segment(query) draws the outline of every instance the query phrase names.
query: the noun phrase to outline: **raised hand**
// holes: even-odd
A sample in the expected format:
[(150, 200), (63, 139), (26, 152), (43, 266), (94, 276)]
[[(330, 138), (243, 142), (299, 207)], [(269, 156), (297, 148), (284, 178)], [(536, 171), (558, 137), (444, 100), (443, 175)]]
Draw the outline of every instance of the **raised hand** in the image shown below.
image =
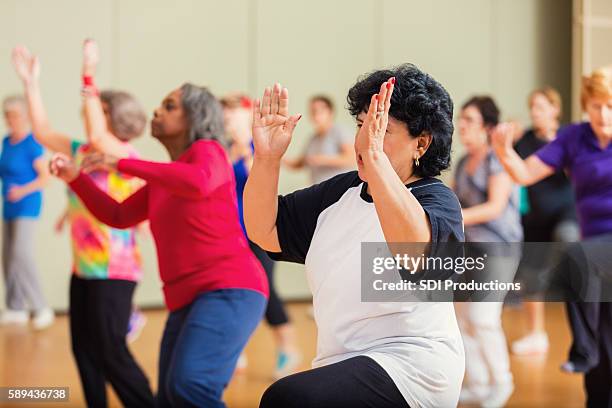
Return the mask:
[(83, 55), (82, 76), (91, 76), (95, 75), (96, 68), (99, 62), (99, 49), (98, 45), (95, 40), (91, 39), (86, 39), (83, 44)]
[(293, 131), (302, 115), (300, 114), (290, 116), (288, 108), (289, 102), (289, 94), (287, 88), (282, 88), (277, 82), (272, 89), (266, 87), (262, 100), (255, 100), (253, 110), (253, 126), (252, 131), (255, 155), (256, 157), (280, 160), (286, 151), (291, 140)]
[(356, 137), (356, 150), (359, 155), (364, 155), (372, 152), (377, 153), (383, 151), (384, 138), (388, 123), (389, 111), (391, 103), (391, 98), (394, 88), (395, 78), (393, 77), (382, 83), (378, 94), (372, 95), (370, 104), (364, 120)]
[(513, 143), (515, 139), (515, 135), (517, 131), (518, 125), (515, 123), (499, 123), (493, 130), (491, 134), (491, 140), (492, 146), (498, 156), (502, 153), (513, 149)]
[(69, 183), (78, 177), (79, 171), (72, 159), (66, 155), (61, 153), (55, 153), (52, 157), (49, 163), (50, 173), (68, 183)]
[(40, 65), (37, 57), (31, 54), (27, 48), (23, 46), (16, 46), (12, 52), (12, 62), (17, 74), (22, 81), (27, 84), (37, 80), (40, 73)]

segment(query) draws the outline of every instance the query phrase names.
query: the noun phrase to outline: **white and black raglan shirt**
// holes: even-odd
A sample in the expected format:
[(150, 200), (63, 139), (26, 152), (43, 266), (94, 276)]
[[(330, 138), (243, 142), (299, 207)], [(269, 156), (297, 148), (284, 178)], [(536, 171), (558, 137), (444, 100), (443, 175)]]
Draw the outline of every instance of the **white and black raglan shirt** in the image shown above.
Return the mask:
[[(360, 180), (357, 171), (336, 176), (319, 184), (279, 197), (276, 228), (282, 253), (269, 253), (272, 259), (305, 264), (308, 282), (313, 295), (314, 314), (318, 329), (317, 354), (312, 367), (320, 367), (361, 355), (370, 357), (385, 369), (411, 407), (447, 407), (456, 406), (464, 371), (464, 350), (452, 303), (418, 302), (361, 302), (361, 242), (386, 242), (372, 198), (367, 192), (367, 184)], [(425, 178), (407, 185), (426, 213), (431, 224), (432, 242), (464, 241), (460, 205), (454, 193), (437, 178)]]

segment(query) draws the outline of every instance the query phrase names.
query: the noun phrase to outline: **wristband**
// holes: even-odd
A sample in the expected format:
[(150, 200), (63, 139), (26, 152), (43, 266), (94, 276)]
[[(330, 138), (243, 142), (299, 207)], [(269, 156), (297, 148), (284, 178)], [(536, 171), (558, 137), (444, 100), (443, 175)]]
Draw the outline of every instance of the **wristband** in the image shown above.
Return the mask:
[(89, 87), (94, 85), (94, 80), (93, 76), (87, 75), (83, 75), (82, 78), (82, 82), (84, 87)]

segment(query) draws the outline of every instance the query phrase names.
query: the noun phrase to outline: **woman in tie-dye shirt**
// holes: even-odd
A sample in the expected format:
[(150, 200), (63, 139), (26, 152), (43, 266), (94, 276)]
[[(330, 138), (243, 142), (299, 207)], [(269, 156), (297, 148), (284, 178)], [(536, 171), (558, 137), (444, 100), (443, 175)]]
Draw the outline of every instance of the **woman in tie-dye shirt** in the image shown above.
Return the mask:
[[(96, 220), (73, 193), (69, 193), (67, 218), (70, 222), (74, 265), (70, 288), (70, 323), (73, 353), (77, 364), (88, 406), (107, 406), (106, 382), (110, 382), (124, 407), (149, 407), (155, 404), (148, 380), (127, 347), (126, 336), (135, 286), (142, 276), (141, 256), (135, 241), (134, 229), (121, 230), (107, 227)], [(92, 41), (86, 41), (84, 47), (83, 70), (83, 103), (88, 143), (77, 142), (68, 136), (55, 132), (49, 125), (38, 85), (38, 61), (23, 47), (16, 48), (13, 53), (14, 65), (23, 82), (28, 101), (35, 138), (48, 149), (69, 155), (79, 162), (90, 152), (99, 151), (125, 158), (133, 157), (137, 154), (128, 142), (142, 133), (146, 124), (146, 117), (139, 103), (129, 93), (113, 91), (98, 92), (93, 82), (93, 76), (98, 60), (97, 45)], [(96, 185), (117, 200), (130, 196), (142, 185), (142, 181), (115, 171), (97, 171), (93, 176)]]

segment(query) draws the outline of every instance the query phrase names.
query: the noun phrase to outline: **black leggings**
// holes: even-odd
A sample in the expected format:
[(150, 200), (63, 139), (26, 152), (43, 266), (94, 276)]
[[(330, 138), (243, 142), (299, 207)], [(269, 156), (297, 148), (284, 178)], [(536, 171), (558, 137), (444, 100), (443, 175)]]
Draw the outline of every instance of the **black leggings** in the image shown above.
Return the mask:
[(371, 358), (364, 356), (358, 356), (333, 364), (291, 375), (276, 382), (269, 387), (263, 395), (260, 404), (260, 408), (364, 408), (410, 408), (393, 381), (384, 369)]
[(150, 407), (154, 405), (153, 395), (147, 377), (134, 359), (127, 346), (126, 341), (127, 328), (132, 306), (132, 297), (136, 284), (130, 281), (110, 279), (82, 279), (73, 275), (70, 287), (70, 325), (73, 355), (76, 361), (88, 407), (107, 407), (106, 382), (110, 383), (125, 407)]
[(587, 395), (587, 407), (591, 408), (602, 407), (612, 408), (612, 303), (606, 302), (599, 303), (569, 302), (566, 305), (573, 337), (573, 341), (570, 353), (570, 360), (582, 370), (585, 370), (584, 384)]
[(277, 326), (285, 324), (289, 322), (288, 316), (281, 300), (275, 290), (274, 281), (274, 261), (270, 259), (266, 252), (254, 243), (249, 240), (249, 245), (252, 251), (262, 265), (266, 273), (269, 283), (269, 298), (265, 314), (266, 320), (270, 326)]

